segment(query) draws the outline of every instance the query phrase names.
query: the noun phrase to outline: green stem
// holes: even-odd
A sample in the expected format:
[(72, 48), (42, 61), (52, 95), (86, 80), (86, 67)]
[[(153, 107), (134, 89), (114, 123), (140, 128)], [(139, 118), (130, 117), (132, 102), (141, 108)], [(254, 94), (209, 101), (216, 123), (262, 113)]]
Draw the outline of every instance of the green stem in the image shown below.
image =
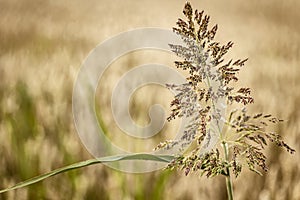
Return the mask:
[[(226, 170), (226, 186), (228, 198), (228, 200), (233, 200), (233, 190), (231, 178), (229, 167), (227, 165)], [(222, 142), (222, 145), (224, 149), (225, 159), (228, 163), (229, 160), (228, 149), (228, 144), (226, 142)]]

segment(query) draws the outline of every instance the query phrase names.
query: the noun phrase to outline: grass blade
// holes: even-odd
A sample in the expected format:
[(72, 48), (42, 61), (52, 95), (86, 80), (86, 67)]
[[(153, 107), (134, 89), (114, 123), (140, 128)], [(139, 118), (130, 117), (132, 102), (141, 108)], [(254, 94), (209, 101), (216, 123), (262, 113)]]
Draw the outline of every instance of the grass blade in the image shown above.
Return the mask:
[(120, 155), (105, 157), (92, 159), (72, 164), (52, 171), (42, 175), (34, 177), (25, 181), (19, 183), (12, 187), (1, 190), (0, 189), (0, 193), (8, 192), (9, 191), (24, 187), (41, 181), (48, 178), (67, 171), (76, 169), (95, 164), (113, 162), (125, 160), (146, 160), (169, 163), (174, 157), (175, 156), (167, 155), (160, 155), (148, 154), (141, 153), (137, 154), (132, 154)]

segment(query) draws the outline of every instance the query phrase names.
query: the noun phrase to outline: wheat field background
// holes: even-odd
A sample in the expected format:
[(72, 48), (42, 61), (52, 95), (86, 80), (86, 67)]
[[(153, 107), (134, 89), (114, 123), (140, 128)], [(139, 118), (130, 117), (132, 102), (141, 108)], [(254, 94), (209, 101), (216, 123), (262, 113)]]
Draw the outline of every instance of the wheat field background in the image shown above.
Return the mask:
[[(72, 89), (81, 64), (88, 54), (97, 44), (121, 32), (140, 27), (159, 27), (169, 29), (174, 26), (178, 17), (182, 17), (182, 11), (185, 1), (133, 0), (97, 0), (84, 1), (80, 0), (67, 1), (51, 0), (0, 0), (0, 188), (4, 188), (31, 177), (74, 162), (92, 158), (80, 141), (75, 129), (72, 113)], [(300, 1), (295, 0), (245, 1), (231, 0), (227, 1), (215, 0), (191, 0), (193, 7), (202, 10), (211, 16), (211, 24), (219, 24), (217, 39), (223, 43), (232, 40), (235, 44), (230, 53), (231, 58), (250, 58), (240, 74), (240, 84), (252, 87), (255, 104), (250, 107), (251, 111), (271, 113), (287, 121), (274, 127), (297, 152), (293, 156), (272, 146), (267, 149), (269, 172), (261, 176), (245, 170), (242, 175), (233, 181), (236, 199), (247, 200), (300, 200), (300, 106)], [(190, 175), (186, 177), (180, 172), (160, 171), (144, 174), (130, 174), (122, 173), (101, 165), (96, 165), (65, 173), (28, 187), (0, 195), (0, 199), (105, 199), (142, 200), (168, 199), (177, 200), (212, 199), (226, 199), (226, 190), (223, 177), (209, 179)], [(118, 131), (110, 112), (109, 98), (113, 83), (125, 71), (137, 65), (155, 60), (172, 66), (173, 55), (156, 52), (137, 52), (122, 58), (107, 73), (97, 92), (97, 96), (108, 134)], [(141, 124), (147, 123), (147, 108), (154, 102), (160, 102), (167, 109), (172, 96), (165, 88), (145, 88), (135, 93), (134, 103), (130, 105), (133, 118)], [(156, 140), (169, 138), (162, 131)], [(163, 129), (172, 132), (172, 123)], [(115, 138), (116, 143), (125, 139)], [(124, 68), (115, 70), (120, 64)]]

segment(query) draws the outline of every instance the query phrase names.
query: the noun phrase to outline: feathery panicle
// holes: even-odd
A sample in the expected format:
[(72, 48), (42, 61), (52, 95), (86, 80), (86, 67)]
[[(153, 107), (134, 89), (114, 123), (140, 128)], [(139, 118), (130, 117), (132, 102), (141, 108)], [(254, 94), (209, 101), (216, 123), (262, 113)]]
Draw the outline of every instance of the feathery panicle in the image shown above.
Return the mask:
[[(193, 10), (191, 5), (188, 1), (184, 6), (183, 13), (187, 20), (178, 19), (173, 31), (181, 37), (185, 46), (180, 45), (170, 44), (171, 50), (179, 57), (184, 60), (174, 62), (176, 67), (189, 72), (186, 83), (178, 85), (172, 84), (167, 84), (167, 88), (176, 93), (174, 100), (171, 103), (172, 110), (170, 116), (166, 119), (169, 121), (179, 117), (184, 117), (189, 119), (189, 123), (187, 124), (182, 137), (177, 140), (163, 142), (158, 145), (157, 149), (162, 148), (170, 149), (179, 144), (183, 149), (195, 141), (197, 145), (190, 152), (180, 152), (177, 156), (167, 167), (171, 169), (178, 168), (184, 170), (186, 175), (192, 172), (199, 171), (201, 175), (205, 174), (208, 178), (219, 174), (229, 176), (230, 168), (236, 177), (240, 174), (243, 166), (247, 166), (251, 170), (260, 174), (258, 168), (267, 171), (266, 158), (262, 151), (268, 143), (266, 141), (271, 142), (291, 153), (296, 151), (288, 146), (278, 134), (267, 131), (266, 129), (269, 123), (277, 123), (283, 121), (269, 115), (265, 115), (261, 113), (251, 116), (247, 114), (247, 110), (245, 106), (255, 102), (251, 95), (251, 89), (247, 87), (235, 89), (231, 83), (238, 81), (238, 73), (248, 59), (241, 59), (224, 61), (224, 57), (233, 46), (233, 41), (222, 45), (214, 39), (219, 26), (215, 25), (209, 30), (209, 23), (210, 17), (204, 14), (204, 11)], [(228, 105), (239, 104), (244, 107), (239, 110), (232, 110), (229, 114), (227, 120), (224, 119), (221, 107), (224, 103)], [(219, 149), (221, 145), (229, 147), (229, 152), (220, 153)], [(218, 132), (217, 136), (212, 133), (217, 131), (211, 127), (218, 126)], [(207, 148), (215, 139), (219, 140), (209, 148)]]

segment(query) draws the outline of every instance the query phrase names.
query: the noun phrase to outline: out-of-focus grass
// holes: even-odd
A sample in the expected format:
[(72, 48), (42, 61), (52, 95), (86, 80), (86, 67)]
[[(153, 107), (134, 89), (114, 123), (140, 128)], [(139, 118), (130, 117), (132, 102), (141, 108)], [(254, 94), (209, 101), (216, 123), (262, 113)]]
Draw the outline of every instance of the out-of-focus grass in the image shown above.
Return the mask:
[[(80, 0), (70, 2), (34, 0), (19, 1), (15, 0), (8, 1), (0, 0), (0, 187), (4, 188), (15, 183), (58, 167), (81, 160), (90, 158), (77, 136), (72, 119), (71, 101), (73, 84), (80, 65), (90, 50), (100, 42), (117, 33), (137, 27), (155, 26), (167, 28), (172, 27), (179, 16), (185, 1), (136, 1), (130, 0), (114, 2), (106, 0), (85, 2)], [(236, 44), (230, 55), (234, 57), (250, 57), (249, 61), (241, 73), (241, 84), (252, 87), (256, 103), (250, 110), (270, 112), (288, 121), (274, 128), (297, 150), (296, 155), (290, 156), (285, 152), (271, 147), (266, 150), (270, 159), (268, 164), (270, 172), (261, 177), (246, 171), (234, 182), (236, 199), (300, 199), (300, 171), (298, 154), (300, 150), (299, 120), (300, 86), (300, 26), (298, 26), (300, 3), (295, 0), (284, 1), (276, 0), (263, 2), (256, 0), (250, 2), (213, 0), (192, 2), (193, 6), (204, 10), (211, 15), (212, 21), (219, 24), (218, 40), (224, 41), (233, 40)], [(192, 176), (186, 177), (179, 172), (157, 172), (140, 175), (124, 174), (99, 165), (67, 173), (50, 179), (38, 184), (1, 195), (0, 199), (181, 199), (225, 199), (226, 191), (222, 178), (209, 179)], [(145, 112), (153, 101), (167, 105), (170, 93), (160, 88), (158, 98), (143, 98), (143, 94), (153, 94), (158, 88), (143, 88), (133, 97), (131, 113), (138, 123), (144, 124), (148, 119)], [(128, 68), (147, 61), (137, 53), (124, 58), (119, 63)], [(102, 84), (98, 87), (106, 98), (100, 99), (103, 112), (110, 108), (108, 104), (112, 84)], [(107, 114), (102, 119), (107, 125), (108, 134), (116, 130), (111, 115)], [(115, 71), (113, 66), (108, 75), (116, 79), (121, 76), (123, 68)], [(160, 61), (168, 63), (175, 57), (163, 55)], [(168, 138), (162, 130), (160, 138)], [(172, 125), (164, 129), (172, 131)]]

